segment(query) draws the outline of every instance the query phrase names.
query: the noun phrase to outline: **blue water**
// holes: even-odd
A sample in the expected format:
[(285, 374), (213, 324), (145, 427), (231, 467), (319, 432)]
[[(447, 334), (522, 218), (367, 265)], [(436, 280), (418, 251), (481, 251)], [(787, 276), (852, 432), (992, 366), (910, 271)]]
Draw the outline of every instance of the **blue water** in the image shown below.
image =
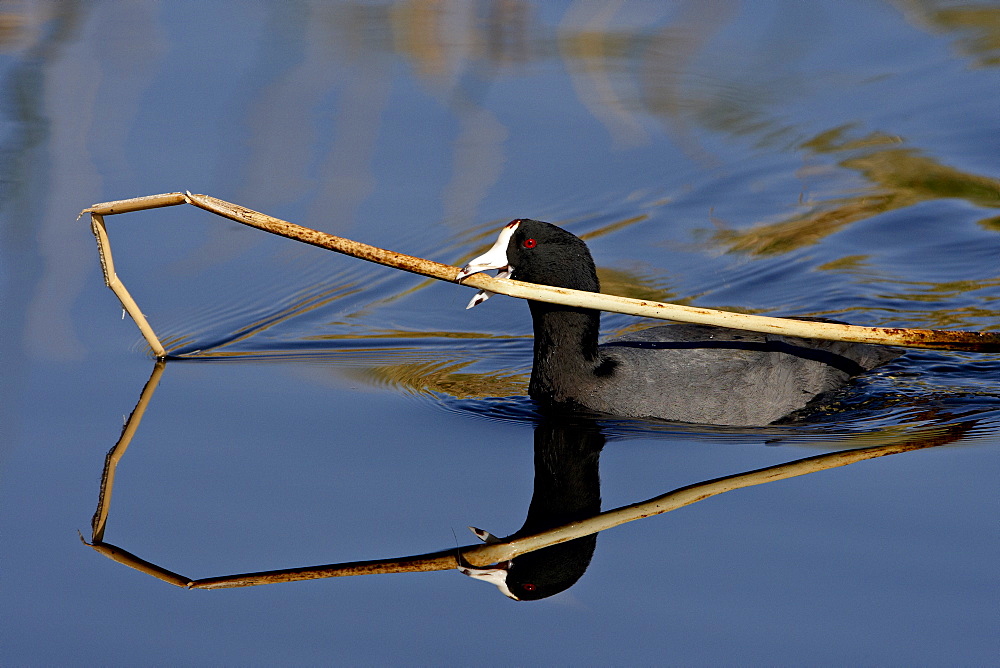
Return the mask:
[[(858, 324), (989, 330), (998, 323), (1000, 203), (1000, 7), (994, 3), (564, 3), (22, 3), (0, 9), (0, 156), (3, 304), (0, 392), (0, 531), (5, 538), (0, 659), (9, 664), (439, 664), (990, 664), (998, 654), (1000, 356), (918, 350), (854, 383), (833, 412), (804, 425), (741, 431), (607, 419), (600, 465), (602, 508), (612, 509), (694, 483), (854, 446), (948, 434), (948, 444), (734, 492), (601, 533), (590, 567), (574, 587), (540, 603), (516, 603), (454, 571), (341, 578), (216, 591), (185, 591), (106, 559), (86, 546), (105, 461), (154, 366), (147, 347), (104, 283), (83, 208), (95, 202), (179, 190), (199, 191), (323, 231), (450, 264), (461, 264), (491, 244), (502, 223), (521, 216), (557, 222), (589, 241), (606, 292), (764, 314), (832, 317)], [(472, 543), (468, 524), (505, 536), (520, 528), (532, 496), (535, 409), (525, 395), (532, 348), (526, 305), (504, 296), (466, 312), (470, 291), (265, 235), (186, 206), (107, 218), (119, 274), (173, 354), (117, 473), (105, 541), (188, 578), (418, 554)], [(646, 323), (607, 313), (607, 334)]]

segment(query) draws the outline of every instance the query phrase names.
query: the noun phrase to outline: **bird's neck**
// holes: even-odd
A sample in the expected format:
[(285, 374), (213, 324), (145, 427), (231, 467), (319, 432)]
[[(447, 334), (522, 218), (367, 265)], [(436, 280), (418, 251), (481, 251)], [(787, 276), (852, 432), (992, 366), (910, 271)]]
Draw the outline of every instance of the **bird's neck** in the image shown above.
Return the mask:
[(599, 455), (606, 441), (597, 424), (588, 418), (561, 415), (557, 418), (545, 419), (535, 426), (534, 443), (534, 489), (524, 526), (514, 535), (529, 535), (600, 513), (601, 504), (599, 474)]
[(533, 398), (559, 402), (567, 400), (572, 394), (573, 387), (563, 387), (566, 381), (590, 375), (599, 363), (598, 342), (600, 315), (598, 311), (563, 306), (531, 301), (529, 305), (531, 310), (534, 330), (534, 358), (529, 393)]

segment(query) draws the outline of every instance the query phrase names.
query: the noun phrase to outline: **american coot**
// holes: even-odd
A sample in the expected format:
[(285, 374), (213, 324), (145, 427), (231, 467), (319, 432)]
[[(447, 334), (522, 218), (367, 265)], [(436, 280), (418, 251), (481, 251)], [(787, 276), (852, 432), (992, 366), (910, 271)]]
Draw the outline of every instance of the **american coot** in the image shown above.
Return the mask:
[[(901, 351), (890, 347), (806, 339), (697, 325), (664, 325), (637, 331), (598, 345), (600, 312), (529, 300), (534, 332), (534, 356), (528, 394), (544, 408), (580, 408), (625, 417), (652, 418), (691, 423), (740, 426), (764, 426), (803, 408), (823, 394), (845, 385), (850, 377), (898, 357)], [(499, 275), (528, 282), (595, 292), (600, 291), (595, 266), (586, 244), (576, 236), (550, 223), (518, 218), (504, 227), (492, 249), (464, 266), (458, 280), (485, 270), (500, 269)], [(469, 303), (471, 308), (489, 295), (481, 293)]]

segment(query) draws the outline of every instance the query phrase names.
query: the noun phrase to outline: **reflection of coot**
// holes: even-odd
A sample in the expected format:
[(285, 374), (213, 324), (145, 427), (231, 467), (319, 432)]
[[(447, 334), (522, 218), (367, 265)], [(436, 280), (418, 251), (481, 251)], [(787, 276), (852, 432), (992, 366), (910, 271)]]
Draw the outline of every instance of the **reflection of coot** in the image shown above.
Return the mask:
[[(568, 418), (564, 420), (553, 418), (536, 425), (534, 443), (534, 490), (524, 525), (508, 539), (530, 535), (592, 516), (600, 512), (599, 456), (605, 440), (596, 425), (585, 419)], [(505, 594), (517, 600), (535, 600), (554, 595), (572, 586), (585, 572), (593, 555), (598, 537), (594, 534), (525, 554), (497, 567), (484, 569), (466, 568), (460, 569), (467, 575), (492, 582)], [(485, 532), (477, 531), (485, 539), (489, 536)]]
[[(534, 361), (528, 393), (544, 407), (560, 406), (579, 407), (627, 417), (648, 417), (695, 423), (744, 426), (765, 425), (804, 407), (819, 395), (841, 387), (853, 376), (899, 356), (899, 351), (887, 347), (796, 338), (696, 325), (667, 325), (642, 330), (598, 346), (599, 311), (530, 301), (534, 330)], [(511, 278), (540, 284), (596, 292), (600, 286), (588, 247), (579, 238), (553, 225), (533, 220), (514, 220), (503, 229), (494, 247), (464, 267), (459, 278), (492, 268)], [(469, 306), (486, 298), (480, 293)]]

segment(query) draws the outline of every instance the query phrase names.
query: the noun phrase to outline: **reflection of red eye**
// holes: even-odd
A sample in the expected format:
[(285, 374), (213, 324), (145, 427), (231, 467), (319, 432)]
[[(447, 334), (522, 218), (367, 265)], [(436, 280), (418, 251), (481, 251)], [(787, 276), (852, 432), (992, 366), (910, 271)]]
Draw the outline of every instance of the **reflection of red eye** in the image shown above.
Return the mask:
[(532, 238), (528, 238), (522, 242), (522, 246), (527, 249), (534, 248), (537, 244), (536, 240)]
[(537, 586), (531, 583), (526, 583), (522, 585), (523, 590), (531, 592), (535, 591), (536, 587)]

